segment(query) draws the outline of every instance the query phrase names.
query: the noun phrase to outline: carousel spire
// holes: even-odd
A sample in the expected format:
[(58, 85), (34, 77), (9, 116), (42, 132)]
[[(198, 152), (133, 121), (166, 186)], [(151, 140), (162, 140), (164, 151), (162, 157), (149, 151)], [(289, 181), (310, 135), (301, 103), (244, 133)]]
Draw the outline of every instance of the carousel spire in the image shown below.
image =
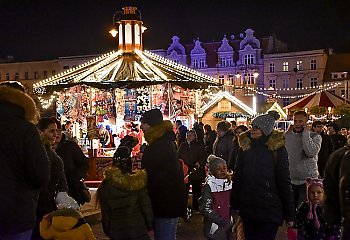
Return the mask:
[(133, 52), (137, 49), (142, 51), (143, 46), (142, 39), (142, 34), (147, 28), (143, 26), (143, 22), (141, 20), (141, 14), (139, 10), (138, 10), (136, 6), (127, 5), (122, 8), (124, 11), (117, 11), (113, 16), (113, 27), (110, 32), (114, 38), (118, 35), (119, 42), (118, 49), (124, 52)]

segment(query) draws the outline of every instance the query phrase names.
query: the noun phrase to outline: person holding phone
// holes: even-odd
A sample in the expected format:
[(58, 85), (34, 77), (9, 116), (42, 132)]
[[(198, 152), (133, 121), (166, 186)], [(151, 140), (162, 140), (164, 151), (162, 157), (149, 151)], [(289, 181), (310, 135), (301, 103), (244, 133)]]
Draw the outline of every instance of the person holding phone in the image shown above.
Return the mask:
[(294, 195), (295, 204), (296, 209), (306, 198), (306, 178), (316, 178), (319, 176), (317, 163), (318, 159), (318, 154), (320, 150), (322, 139), (320, 135), (311, 131), (311, 127), (307, 125), (308, 117), (307, 113), (304, 111), (296, 111), (293, 116), (294, 124), (290, 126), (286, 133), (284, 134), (288, 156), (291, 179)]

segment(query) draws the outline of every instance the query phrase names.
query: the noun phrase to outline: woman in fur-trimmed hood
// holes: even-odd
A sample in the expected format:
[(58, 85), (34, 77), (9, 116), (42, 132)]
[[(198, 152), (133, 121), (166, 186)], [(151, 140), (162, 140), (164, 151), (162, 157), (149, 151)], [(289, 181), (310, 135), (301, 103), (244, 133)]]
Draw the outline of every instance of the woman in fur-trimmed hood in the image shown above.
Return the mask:
[(274, 111), (255, 118), (251, 123), (252, 129), (239, 135), (239, 141), (240, 149), (238, 155), (233, 177), (233, 183), (231, 199), (231, 209), (238, 210), (243, 222), (245, 239), (275, 239), (276, 234), (279, 226), (285, 221), (291, 226), (295, 216), (292, 188), (289, 171), (287, 153), (284, 144), (283, 133), (273, 129), (275, 121), (278, 119), (278, 113)]
[(129, 148), (125, 146), (117, 148), (113, 164), (113, 167), (107, 170), (104, 175), (104, 179), (101, 184), (97, 192), (97, 198), (101, 207), (103, 231), (109, 237), (114, 240), (129, 239), (127, 240), (136, 239), (140, 240), (142, 239), (149, 240), (148, 232), (153, 226), (153, 214), (151, 204), (147, 190), (147, 173), (143, 170), (132, 171), (132, 161), (130, 157), (131, 152)]
[[(186, 212), (187, 201), (185, 193), (185, 188), (184, 177), (182, 167), (177, 154), (175, 143), (175, 134), (173, 130), (173, 124), (169, 121), (164, 121), (162, 114), (158, 109), (154, 109), (145, 112), (141, 119), (141, 127), (144, 132), (144, 136), (148, 144), (144, 152), (142, 160), (142, 164), (148, 175), (148, 189), (155, 217), (155, 239), (163, 239), (161, 233), (167, 233), (175, 238), (176, 226), (178, 217), (184, 217)], [(173, 223), (167, 225), (161, 221), (165, 221)], [(170, 229), (163, 229), (165, 224)]]
[(47, 155), (38, 132), (34, 124), (37, 123), (39, 114), (34, 101), (29, 95), (25, 93), (23, 88), (18, 82), (6, 82), (0, 84), (0, 167), (0, 188), (7, 194), (0, 194), (0, 201), (0, 236), (6, 239), (15, 239), (17, 234), (30, 233), (35, 224), (35, 213), (38, 203), (38, 194), (41, 188), (45, 186), (48, 182), (50, 177), (49, 171), (50, 167)]

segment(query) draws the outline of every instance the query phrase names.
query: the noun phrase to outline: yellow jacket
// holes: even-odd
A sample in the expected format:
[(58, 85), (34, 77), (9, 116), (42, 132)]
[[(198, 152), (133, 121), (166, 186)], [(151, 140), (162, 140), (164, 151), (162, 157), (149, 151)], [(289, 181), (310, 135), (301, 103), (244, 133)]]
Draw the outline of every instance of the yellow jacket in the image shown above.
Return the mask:
[(89, 224), (83, 219), (78, 211), (70, 209), (63, 209), (52, 212), (49, 216), (44, 216), (40, 224), (40, 234), (44, 239), (57, 240), (97, 240), (94, 236), (91, 228)]

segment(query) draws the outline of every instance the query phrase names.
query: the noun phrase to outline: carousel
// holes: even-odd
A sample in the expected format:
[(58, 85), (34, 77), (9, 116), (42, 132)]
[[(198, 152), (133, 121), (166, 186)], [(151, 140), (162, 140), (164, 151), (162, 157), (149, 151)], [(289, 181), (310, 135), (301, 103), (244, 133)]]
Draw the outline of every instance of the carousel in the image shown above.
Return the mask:
[[(142, 35), (145, 29), (141, 20), (141, 15), (137, 8), (132, 6), (125, 6), (123, 10), (114, 14), (113, 19), (113, 29), (109, 32), (119, 40), (118, 50), (109, 52), (78, 66), (37, 83), (33, 85), (34, 92), (39, 96), (42, 106), (47, 107), (54, 105), (58, 116), (62, 122), (69, 120), (74, 122), (74, 134), (90, 159), (90, 180), (100, 179), (104, 168), (109, 164), (120, 139), (126, 135), (136, 135), (142, 143), (142, 134), (137, 124), (143, 112), (153, 108), (159, 108), (167, 119), (182, 119), (189, 125), (196, 119), (201, 106), (200, 89), (207, 89), (211, 86), (218, 86), (216, 79), (143, 49)], [(106, 139), (105, 134), (112, 136), (110, 140)], [(114, 146), (109, 143), (114, 142)]]

